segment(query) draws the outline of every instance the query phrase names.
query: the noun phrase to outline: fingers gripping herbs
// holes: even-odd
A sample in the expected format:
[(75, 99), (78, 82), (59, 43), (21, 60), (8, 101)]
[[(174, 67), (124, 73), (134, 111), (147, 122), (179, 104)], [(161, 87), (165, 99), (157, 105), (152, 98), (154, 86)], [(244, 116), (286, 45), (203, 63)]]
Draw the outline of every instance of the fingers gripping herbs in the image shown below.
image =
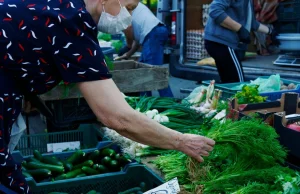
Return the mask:
[(103, 148), (105, 149), (98, 150), (88, 153), (83, 152), (82, 150), (78, 150), (69, 157), (65, 159), (59, 159), (55, 157), (45, 156), (41, 155), (36, 149), (34, 152), (34, 157), (27, 158), (21, 165), (26, 169), (23, 173), (25, 177), (33, 177), (36, 182), (47, 181), (56, 181), (74, 178), (78, 178), (91, 175), (96, 175), (105, 173), (110, 172), (116, 172), (121, 170), (126, 165), (132, 161), (121, 154), (112, 149), (108, 148)]

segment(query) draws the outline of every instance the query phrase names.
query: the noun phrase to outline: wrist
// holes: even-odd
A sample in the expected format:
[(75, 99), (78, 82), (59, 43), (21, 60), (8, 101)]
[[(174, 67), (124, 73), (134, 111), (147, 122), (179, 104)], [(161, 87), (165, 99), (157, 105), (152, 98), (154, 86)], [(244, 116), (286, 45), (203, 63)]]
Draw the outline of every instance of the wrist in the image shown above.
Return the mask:
[(237, 27), (236, 27), (235, 31), (238, 32), (242, 29), (243, 26), (242, 25), (238, 23)]
[(174, 138), (171, 138), (176, 141), (172, 141), (173, 143), (172, 148), (173, 146), (173, 149), (178, 151), (182, 151), (182, 150), (184, 146), (183, 147), (184, 141), (184, 134), (180, 133), (181, 132), (176, 132), (176, 134), (174, 134)]

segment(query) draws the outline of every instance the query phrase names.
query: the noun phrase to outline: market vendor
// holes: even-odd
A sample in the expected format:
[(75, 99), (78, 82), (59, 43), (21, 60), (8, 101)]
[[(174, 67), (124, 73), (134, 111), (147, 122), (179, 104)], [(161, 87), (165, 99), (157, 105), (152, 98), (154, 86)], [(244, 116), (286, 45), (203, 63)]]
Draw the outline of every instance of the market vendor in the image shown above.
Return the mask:
[[(23, 0), (1, 1), (0, 48), (0, 159), (0, 183), (18, 193), (31, 193), (22, 174), (20, 164), (15, 163), (8, 148), (12, 125), (19, 115), (22, 107), (22, 100), (24, 92), (39, 95), (52, 89), (62, 80), (66, 83), (76, 83), (93, 111), (101, 122), (124, 136), (141, 143), (161, 148), (179, 150), (196, 159), (200, 162), (204, 160), (201, 156), (207, 156), (214, 146), (214, 141), (202, 136), (187, 134), (182, 134), (165, 127), (134, 110), (129, 106), (113, 81), (109, 72), (100, 47), (97, 40), (97, 30), (104, 30), (108, 32), (125, 30), (130, 20), (130, 15), (118, 0), (53, 0), (49, 1)], [(118, 25), (118, 29), (111, 29)]]
[[(166, 26), (153, 14), (149, 8), (137, 0), (128, 0), (126, 6), (128, 10), (132, 13), (132, 26), (125, 30), (124, 32), (127, 38), (126, 40), (132, 42), (132, 45), (127, 45), (124, 50), (128, 49), (128, 51), (118, 58), (120, 59), (129, 59), (142, 45), (142, 51), (140, 61), (141, 62), (152, 65), (163, 65), (164, 47), (168, 39), (169, 32)], [(158, 91), (161, 97), (173, 97), (173, 93), (169, 85), (167, 88), (159, 90)], [(147, 92), (141, 94), (143, 95), (150, 96), (152, 95), (151, 91)], [(133, 36), (133, 40), (129, 39)]]
[(251, 41), (250, 36), (250, 31), (252, 30), (271, 35), (274, 45), (278, 44), (276, 37), (277, 35), (275, 30), (256, 21), (253, 9), (253, 4), (252, 0), (241, 0), (237, 1), (225, 0), (213, 0), (210, 6), (209, 13), (209, 19), (205, 29), (205, 47), (208, 53), (215, 61), (220, 78), (223, 83), (238, 82), (244, 82), (245, 80), (240, 55), (236, 54), (240, 50), (244, 50)]

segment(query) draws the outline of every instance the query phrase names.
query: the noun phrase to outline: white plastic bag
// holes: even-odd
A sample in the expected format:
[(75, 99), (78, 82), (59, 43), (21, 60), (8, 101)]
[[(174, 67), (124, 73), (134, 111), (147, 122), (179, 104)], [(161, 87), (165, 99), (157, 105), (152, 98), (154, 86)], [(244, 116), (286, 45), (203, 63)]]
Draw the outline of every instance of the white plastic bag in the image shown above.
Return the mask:
[(18, 143), (26, 128), (26, 124), (21, 113), (20, 113), (13, 125), (12, 128), (11, 132), (11, 136), (10, 141), (8, 147), (11, 152), (14, 150)]

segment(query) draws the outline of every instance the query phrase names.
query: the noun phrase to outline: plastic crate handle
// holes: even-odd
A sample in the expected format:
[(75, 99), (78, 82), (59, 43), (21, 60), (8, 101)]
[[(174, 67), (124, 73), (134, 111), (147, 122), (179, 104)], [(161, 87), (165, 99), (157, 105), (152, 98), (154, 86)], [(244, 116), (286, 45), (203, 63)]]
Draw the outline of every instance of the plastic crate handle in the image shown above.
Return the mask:
[(17, 193), (11, 190), (4, 186), (5, 185), (0, 184), (0, 191), (4, 192), (6, 194), (17, 194)]

